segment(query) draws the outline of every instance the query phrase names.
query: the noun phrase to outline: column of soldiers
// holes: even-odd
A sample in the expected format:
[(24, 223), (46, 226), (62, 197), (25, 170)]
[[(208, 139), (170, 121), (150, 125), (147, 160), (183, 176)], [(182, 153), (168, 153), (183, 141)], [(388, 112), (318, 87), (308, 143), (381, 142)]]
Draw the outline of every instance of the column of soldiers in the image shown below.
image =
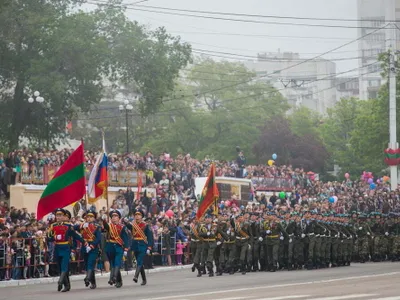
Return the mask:
[(246, 213), (235, 216), (230, 216), (223, 214), (216, 217), (207, 214), (201, 221), (192, 219), (188, 229), (191, 238), (190, 249), (193, 256), (193, 272), (197, 271), (197, 276), (200, 277), (207, 274), (211, 277), (215, 275), (220, 276), (224, 273), (232, 274), (239, 272), (244, 275), (248, 272), (267, 271), (274, 272), (278, 270), (285, 269), (290, 271), (304, 268), (308, 270), (344, 266), (350, 266), (351, 262), (359, 262), (363, 263), (370, 260), (376, 262), (388, 260), (396, 261), (400, 259), (400, 214), (393, 213), (385, 215), (378, 212), (367, 214), (354, 212), (350, 214), (318, 213), (314, 211), (294, 212), (279, 211), (281, 212)]

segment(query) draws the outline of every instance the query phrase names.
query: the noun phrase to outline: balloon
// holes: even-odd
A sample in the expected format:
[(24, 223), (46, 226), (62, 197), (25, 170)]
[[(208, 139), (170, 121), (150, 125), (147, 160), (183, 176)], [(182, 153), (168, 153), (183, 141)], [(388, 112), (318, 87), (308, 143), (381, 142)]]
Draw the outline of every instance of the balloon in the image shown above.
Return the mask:
[(277, 154), (274, 153), (272, 156), (272, 159), (275, 160), (277, 159)]
[(271, 166), (274, 164), (274, 160), (268, 160), (268, 165)]
[(283, 191), (279, 193), (279, 198), (281, 199), (285, 199), (286, 196), (285, 191), (284, 193)]
[(166, 215), (171, 218), (172, 217), (174, 216), (174, 212), (172, 210), (168, 210), (165, 212), (165, 216)]
[(348, 179), (350, 177), (349, 173), (345, 173), (345, 178)]
[(329, 203), (334, 203), (335, 201), (336, 200), (332, 197), (329, 197)]
[(376, 182), (379, 184), (381, 183), (381, 180), (379, 179), (378, 178)]
[(373, 183), (370, 184), (370, 189), (373, 190), (376, 188), (376, 185)]
[(231, 205), (231, 202), (228, 200), (225, 201), (225, 206), (228, 207), (232, 206)]
[(374, 183), (373, 182), (373, 179), (371, 178), (369, 178), (367, 182), (370, 184)]

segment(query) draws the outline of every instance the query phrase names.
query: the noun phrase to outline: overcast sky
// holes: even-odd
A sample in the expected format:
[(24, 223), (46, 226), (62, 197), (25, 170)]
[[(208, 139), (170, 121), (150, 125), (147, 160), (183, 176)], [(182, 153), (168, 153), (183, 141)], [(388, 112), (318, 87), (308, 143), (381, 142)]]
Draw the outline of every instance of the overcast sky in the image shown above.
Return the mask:
[[(254, 56), (259, 52), (277, 52), (279, 48), (281, 52), (298, 52), (303, 58), (309, 58), (337, 47), (357, 38), (357, 29), (351, 28), (333, 28), (249, 23), (204, 19), (164, 14), (128, 9), (127, 13), (130, 18), (148, 26), (152, 28), (164, 26), (170, 33), (181, 36), (184, 41), (191, 43), (194, 49), (234, 53), (249, 56)], [(189, 0), (150, 0), (141, 4), (143, 5), (183, 9), (252, 14), (302, 17), (357, 19), (357, 0), (352, 0), (278, 0), (203, 0), (199, 1)], [(263, 21), (282, 22), (352, 26), (357, 26), (357, 22), (322, 21), (283, 19), (257, 19)], [(324, 58), (354, 58), (358, 56), (357, 49), (357, 41), (345, 47), (324, 56)], [(357, 59), (336, 62), (337, 72), (342, 72), (358, 67)], [(133, 3), (139, 0), (125, 0), (124, 3)], [(225, 16), (227, 18), (237, 18), (241, 19), (245, 17)], [(150, 9), (142, 7), (135, 6), (139, 9)], [(238, 60), (248, 59), (239, 57)]]

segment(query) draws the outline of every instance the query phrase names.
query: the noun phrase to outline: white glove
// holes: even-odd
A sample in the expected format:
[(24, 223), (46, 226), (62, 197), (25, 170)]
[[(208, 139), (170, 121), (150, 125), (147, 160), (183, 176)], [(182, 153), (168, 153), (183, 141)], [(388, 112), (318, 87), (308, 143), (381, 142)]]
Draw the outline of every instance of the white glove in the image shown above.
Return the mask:
[(222, 244), (219, 240), (216, 244), (218, 245), (216, 246), (218, 246)]
[(343, 240), (341, 240), (341, 243), (343, 243)]
[(301, 234), (301, 238), (305, 238), (306, 235), (303, 233)]
[(367, 232), (367, 235), (370, 235), (370, 232)]
[(352, 238), (352, 235), (348, 236), (351, 238)]
[(258, 240), (261, 242), (263, 241), (263, 238), (261, 237), (260, 236)]
[(267, 230), (266, 233), (269, 234), (272, 232), (269, 230)]
[(73, 252), (71, 252), (70, 256), (73, 261), (75, 258), (75, 253)]
[(56, 238), (57, 241), (60, 241), (62, 239), (62, 235), (57, 235)]
[(104, 214), (103, 213), (102, 220), (107, 220), (107, 216), (108, 215)]
[(284, 241), (282, 240), (284, 240), (284, 236), (280, 236), (280, 240)]
[(152, 254), (151, 253), (150, 249), (147, 249), (146, 254), (148, 255)]
[(389, 233), (387, 232), (384, 233), (386, 234), (384, 235), (389, 236)]
[(363, 228), (364, 227), (359, 227), (360, 232)]
[(207, 236), (210, 236), (212, 234), (209, 232), (207, 232)]
[(123, 220), (125, 221), (123, 222), (129, 222), (129, 220), (126, 216)]
[(249, 243), (248, 248), (250, 251), (251, 249), (251, 245)]
[(93, 249), (89, 246), (86, 247), (86, 252), (88, 253)]
[(227, 232), (228, 236), (231, 232), (229, 229)]
[(289, 239), (289, 243), (292, 243), (292, 239)]
[(83, 228), (87, 228), (89, 225), (90, 224), (86, 222), (85, 224), (84, 222)]
[(124, 251), (123, 256), (126, 257), (127, 257), (128, 254), (127, 251)]
[(358, 238), (358, 235), (356, 233), (355, 237)]

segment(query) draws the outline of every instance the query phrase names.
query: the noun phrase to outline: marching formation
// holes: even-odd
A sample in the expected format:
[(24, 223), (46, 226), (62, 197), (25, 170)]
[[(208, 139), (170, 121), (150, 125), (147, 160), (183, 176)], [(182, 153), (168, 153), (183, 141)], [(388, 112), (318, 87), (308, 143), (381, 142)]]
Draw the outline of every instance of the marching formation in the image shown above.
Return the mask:
[(395, 261), (400, 259), (400, 215), (392, 213), (387, 215), (376, 212), (368, 215), (355, 212), (351, 214), (318, 213), (314, 211), (292, 212), (282, 211), (278, 212), (265, 212), (262, 216), (258, 213), (246, 213), (231, 217), (226, 214), (221, 214), (215, 218), (211, 215), (206, 215), (201, 222), (195, 219), (191, 220), (190, 229), (191, 241), (190, 245), (194, 263), (192, 269), (200, 277), (208, 272), (209, 277), (214, 276), (214, 264), (216, 268), (216, 275), (220, 276), (224, 273), (233, 274), (238, 271), (244, 275), (248, 272), (265, 271), (275, 272), (282, 269), (293, 270), (305, 268), (309, 270), (323, 268), (346, 266), (350, 266), (352, 261), (364, 263), (370, 259), (375, 262), (389, 260)]
[(137, 263), (137, 267), (133, 281), (137, 282), (140, 274), (142, 278), (142, 285), (146, 285), (147, 281), (143, 265), (143, 260), (145, 255), (150, 255), (153, 245), (153, 236), (147, 224), (143, 221), (144, 213), (140, 210), (135, 210), (135, 219), (131, 222), (127, 219), (121, 220), (121, 214), (118, 210), (114, 210), (109, 213), (109, 222), (106, 214), (102, 224), (96, 223), (96, 212), (89, 211), (84, 215), (85, 223), (73, 226), (69, 221), (71, 217), (70, 211), (58, 207), (54, 213), (56, 217), (55, 223), (51, 224), (48, 236), (49, 240), (55, 242), (55, 258), (60, 270), (60, 276), (57, 290), (63, 292), (68, 292), (71, 288), (69, 277), (69, 271), (70, 259), (73, 254), (72, 250), (78, 241), (82, 244), (81, 250), (83, 253), (86, 275), (84, 280), (85, 286), (96, 289), (95, 268), (96, 262), (99, 255), (102, 229), (107, 232), (107, 237), (105, 250), (111, 266), (110, 277), (108, 283), (118, 288), (122, 287), (123, 283), (120, 269), (121, 269), (123, 257), (127, 257), (127, 252), (130, 247), (134, 251)]

